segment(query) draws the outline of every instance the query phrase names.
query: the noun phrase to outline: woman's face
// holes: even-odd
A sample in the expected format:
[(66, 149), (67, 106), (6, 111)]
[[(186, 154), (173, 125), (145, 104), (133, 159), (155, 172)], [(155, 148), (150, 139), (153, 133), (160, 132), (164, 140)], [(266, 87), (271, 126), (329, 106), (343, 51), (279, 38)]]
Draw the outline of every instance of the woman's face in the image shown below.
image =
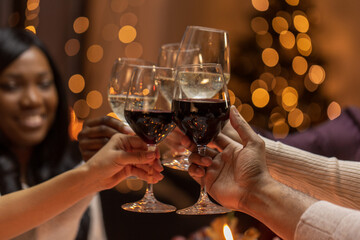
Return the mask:
[(48, 61), (46, 57), (41, 50), (36, 47), (31, 47), (23, 53), (2, 72), (0, 74), (0, 129), (11, 142), (12, 145), (23, 147), (31, 147), (41, 142), (46, 136), (55, 118), (58, 102), (58, 97), (52, 71)]

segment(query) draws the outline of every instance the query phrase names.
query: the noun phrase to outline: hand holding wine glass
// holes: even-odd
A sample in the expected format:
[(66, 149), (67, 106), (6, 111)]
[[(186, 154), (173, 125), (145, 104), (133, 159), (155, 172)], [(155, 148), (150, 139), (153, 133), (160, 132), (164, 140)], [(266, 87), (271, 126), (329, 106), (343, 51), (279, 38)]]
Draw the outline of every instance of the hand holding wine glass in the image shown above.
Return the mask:
[[(213, 64), (186, 65), (177, 67), (175, 77), (175, 86), (173, 104), (174, 118), (177, 125), (197, 146), (199, 155), (205, 155), (206, 151), (206, 145), (214, 139), (219, 133), (229, 118), (229, 113), (230, 103), (227, 89), (220, 64)], [(216, 214), (230, 212), (230, 210), (211, 202), (208, 197), (206, 191), (205, 186), (201, 183), (201, 192), (197, 203), (190, 207), (176, 211), (177, 213), (189, 215), (212, 214)]]
[[(164, 68), (152, 66), (136, 66), (133, 73), (131, 83), (126, 100), (124, 113), (126, 120), (135, 133), (147, 144), (149, 151), (156, 149), (156, 145), (160, 142), (172, 131), (175, 126), (171, 109), (171, 99), (167, 99), (170, 95), (163, 86), (173, 79), (174, 69), (170, 68)], [(174, 206), (162, 203), (155, 198), (152, 185), (148, 184), (144, 197), (139, 201), (122, 205), (122, 208), (129, 211), (154, 213), (169, 212), (177, 210)]]

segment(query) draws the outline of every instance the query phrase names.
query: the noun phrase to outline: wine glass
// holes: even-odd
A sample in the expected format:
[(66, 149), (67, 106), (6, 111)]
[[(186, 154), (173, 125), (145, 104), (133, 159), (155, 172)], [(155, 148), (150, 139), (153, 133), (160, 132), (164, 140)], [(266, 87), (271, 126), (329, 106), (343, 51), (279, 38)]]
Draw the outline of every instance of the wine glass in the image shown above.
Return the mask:
[[(188, 26), (185, 31), (183, 35), (181, 43), (179, 47), (179, 51), (193, 48), (193, 46), (197, 46), (200, 50), (201, 57), (200, 59), (200, 63), (219, 63), (222, 67), (224, 76), (226, 84), (230, 81), (230, 54), (229, 35), (226, 31), (219, 29), (205, 27), (199, 26)], [(177, 60), (176, 66), (180, 66), (186, 64), (192, 64), (191, 58), (182, 58)]]
[[(208, 63), (210, 64), (184, 65), (176, 68), (173, 104), (172, 108), (174, 113), (174, 118), (177, 125), (197, 146), (199, 155), (205, 155), (206, 151), (206, 145), (214, 139), (219, 133), (229, 118), (229, 111), (230, 105), (228, 92), (220, 64)], [(218, 214), (232, 211), (210, 201), (206, 192), (205, 185), (201, 182), (201, 190), (199, 199), (194, 205), (177, 211), (178, 214), (191, 215)]]
[[(164, 68), (152, 66), (135, 66), (129, 90), (126, 98), (124, 114), (129, 125), (140, 138), (147, 143), (149, 151), (154, 151), (157, 144), (163, 140), (173, 129), (176, 125), (173, 121), (173, 114), (171, 110), (172, 99), (168, 100), (165, 95), (169, 94), (164, 92), (166, 88), (162, 88), (163, 84), (171, 78), (173, 83), (174, 68)], [(137, 212), (156, 213), (171, 212), (177, 209), (173, 206), (162, 203), (156, 199), (153, 193), (153, 185), (148, 183), (144, 197), (139, 201), (122, 205), (122, 208), (129, 211)]]
[[(189, 47), (180, 51), (179, 52), (180, 43), (169, 43), (161, 46), (160, 48), (158, 60), (158, 66), (163, 67), (176, 67), (176, 62), (181, 63), (183, 62), (195, 64), (195, 63), (199, 63), (200, 57), (200, 53), (199, 48), (195, 46)], [(191, 153), (189, 150), (181, 151), (177, 151), (171, 148), (165, 152), (162, 156), (162, 164), (167, 167), (183, 171), (187, 171), (190, 164), (188, 158)], [(168, 91), (171, 93), (174, 91)], [(177, 128), (175, 131), (179, 131)]]
[(121, 121), (126, 125), (128, 125), (125, 118), (124, 114), (124, 110), (125, 102), (134, 66), (141, 65), (155, 65), (148, 61), (142, 59), (132, 58), (119, 58), (115, 60), (112, 69), (111, 76), (108, 88), (108, 99), (110, 106), (112, 110)]

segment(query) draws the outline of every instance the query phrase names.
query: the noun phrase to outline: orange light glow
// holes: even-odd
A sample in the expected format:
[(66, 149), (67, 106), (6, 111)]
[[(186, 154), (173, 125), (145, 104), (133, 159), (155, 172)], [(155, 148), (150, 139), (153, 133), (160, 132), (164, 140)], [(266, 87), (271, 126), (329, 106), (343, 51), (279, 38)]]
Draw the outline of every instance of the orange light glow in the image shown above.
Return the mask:
[(70, 122), (68, 132), (71, 140), (76, 141), (79, 133), (82, 129), (83, 125), (83, 121), (78, 119), (75, 114), (74, 110), (71, 107), (70, 110)]

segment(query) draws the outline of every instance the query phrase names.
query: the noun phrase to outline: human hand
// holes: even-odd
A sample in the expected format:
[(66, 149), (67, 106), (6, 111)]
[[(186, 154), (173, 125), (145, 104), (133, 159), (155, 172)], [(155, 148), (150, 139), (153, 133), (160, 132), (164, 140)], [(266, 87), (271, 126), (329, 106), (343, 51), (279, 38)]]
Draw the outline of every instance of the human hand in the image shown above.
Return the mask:
[(83, 165), (80, 167), (84, 167), (89, 170), (90, 174), (94, 174), (98, 180), (98, 191), (114, 187), (117, 184), (121, 181), (130, 176), (135, 176), (150, 183), (155, 183), (161, 180), (164, 176), (160, 173), (163, 169), (159, 160), (159, 153), (157, 149), (155, 152), (147, 151), (147, 145), (139, 137), (126, 135), (118, 133), (112, 136), (108, 143)]
[[(222, 205), (227, 208), (238, 210), (245, 210), (252, 192), (256, 190), (270, 176), (267, 170), (265, 159), (265, 145), (261, 138), (257, 135), (240, 115), (233, 105), (230, 112), (230, 121), (232, 126), (238, 134), (244, 146), (221, 133), (215, 140), (215, 144), (220, 148), (221, 152), (210, 150), (206, 153), (213, 157), (212, 162), (210, 157), (204, 157), (194, 153), (190, 156), (191, 165), (189, 169), (189, 173), (193, 178), (199, 182), (201, 177), (204, 177), (204, 182), (208, 192), (212, 197)], [(183, 145), (193, 148), (190, 142), (186, 142), (183, 138)]]
[(121, 121), (109, 116), (99, 117), (101, 118), (90, 119), (85, 121), (83, 127), (82, 131), (78, 134), (79, 147), (83, 158), (86, 162), (90, 158), (100, 149), (105, 145), (114, 134), (119, 133), (134, 135), (134, 133), (131, 128), (127, 126)]

